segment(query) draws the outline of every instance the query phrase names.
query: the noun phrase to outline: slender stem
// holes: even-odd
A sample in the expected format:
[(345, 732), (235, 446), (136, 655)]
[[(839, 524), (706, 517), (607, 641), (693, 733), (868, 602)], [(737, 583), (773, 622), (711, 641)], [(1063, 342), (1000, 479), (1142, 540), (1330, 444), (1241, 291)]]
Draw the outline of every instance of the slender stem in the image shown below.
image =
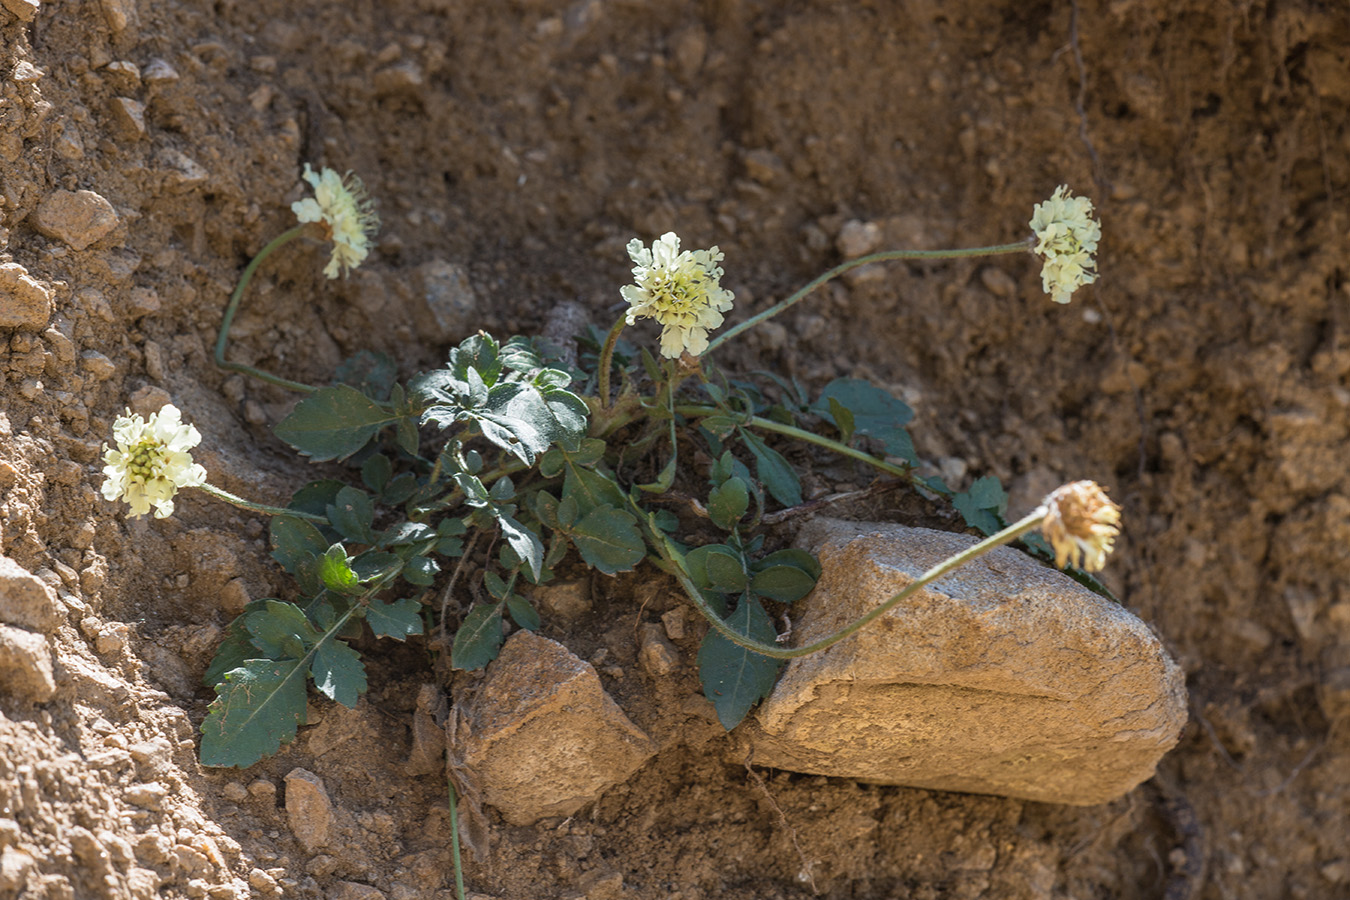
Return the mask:
[(242, 509), (271, 516), (288, 516), (328, 525), (328, 520), (323, 517), (293, 509), (281, 508), (255, 503), (207, 483), (202, 483), (198, 488), (217, 499)]
[(598, 367), (598, 397), (602, 408), (608, 408), (610, 403), (611, 368), (614, 349), (619, 335), (626, 325), (626, 315), (621, 315), (609, 331), (600, 352)]
[(947, 574), (997, 547), (1010, 542), (1037, 528), (1047, 515), (1046, 507), (1040, 507), (1018, 522), (939, 563), (880, 605), (843, 628), (803, 647), (787, 648), (754, 640), (732, 629), (705, 600), (684, 569), (682, 557), (669, 543), (664, 533), (647, 519), (643, 519), (660, 556), (666, 561), (687, 595), (716, 631), (734, 644), (774, 659), (790, 659), (815, 653), (845, 639), (885, 614), (916, 592)]
[(1007, 254), (1030, 250), (1035, 238), (1028, 238), (1014, 243), (984, 247), (944, 250), (892, 250), (873, 253), (841, 264), (825, 272), (784, 300), (721, 334), (709, 342), (709, 346), (704, 352), (705, 356), (727, 341), (744, 331), (780, 313), (799, 302), (822, 285), (850, 270), (868, 264), (895, 259), (942, 259)]
[(263, 381), (297, 392), (310, 393), (317, 389), (312, 386), (279, 377), (245, 364), (226, 361), (225, 354), (229, 332), (243, 296), (258, 266), (277, 249), (301, 235), (305, 229), (305, 225), (298, 225), (284, 232), (270, 242), (249, 262), (232, 293), (223, 318), (214, 349), (214, 361), (219, 368), (251, 375)]
[(451, 843), (452, 861), (455, 879), (456, 896), (457, 900), (465, 900), (465, 893), (459, 835), (459, 827), (457, 809), (457, 797), (452, 778), (447, 774), (447, 783), (451, 824)]

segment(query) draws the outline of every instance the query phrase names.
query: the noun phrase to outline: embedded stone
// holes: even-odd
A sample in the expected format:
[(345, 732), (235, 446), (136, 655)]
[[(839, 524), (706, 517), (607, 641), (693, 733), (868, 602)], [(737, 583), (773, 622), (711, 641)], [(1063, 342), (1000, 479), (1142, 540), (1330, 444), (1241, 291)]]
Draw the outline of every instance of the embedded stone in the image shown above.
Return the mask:
[(318, 776), (302, 768), (294, 768), (285, 777), (285, 809), (291, 831), (308, 853), (313, 853), (327, 844), (333, 820), (333, 809), (322, 779)]
[[(850, 778), (866, 782), (998, 795), (1043, 802), (1088, 805), (1113, 801), (1153, 775), (1158, 760), (1175, 745), (1188, 716), (1183, 674), (1147, 625), (1126, 610), (1017, 550), (1001, 547), (932, 584), (856, 634), (818, 654), (793, 660), (747, 729), (757, 763), (793, 771)], [(819, 553), (823, 572), (814, 593), (794, 606), (794, 639), (799, 646), (834, 632), (897, 593), (931, 567), (976, 542), (972, 537), (895, 525), (818, 519), (801, 530), (798, 545)]]
[(423, 302), (419, 314), (422, 326), (428, 329), (433, 339), (447, 339), (471, 329), (470, 324), (479, 313), (477, 299), (466, 270), (463, 266), (436, 259), (419, 266), (414, 272), (414, 283)]
[(63, 619), (63, 611), (50, 587), (10, 558), (0, 556), (0, 622), (18, 626), (43, 634), (50, 633)]
[(465, 709), (465, 726), (456, 730), (456, 755), (478, 779), (484, 801), (498, 809), (510, 824), (529, 825), (547, 816), (570, 816), (612, 787), (626, 780), (657, 751), (652, 739), (632, 723), (602, 687), (594, 668), (554, 641), (523, 630), (511, 636), (488, 669), (480, 690)]
[(34, 223), (37, 230), (48, 237), (61, 240), (75, 250), (82, 250), (104, 237), (116, 227), (119, 220), (116, 212), (109, 201), (93, 191), (85, 190), (74, 192), (59, 189), (45, 198), (36, 208)]
[(32, 20), (40, 7), (40, 0), (0, 0), (0, 5), (2, 5), (21, 22), (27, 22)]
[(54, 696), (56, 688), (54, 680), (51, 649), (45, 636), (20, 628), (0, 624), (0, 692), (38, 703), (46, 702)]
[(53, 303), (50, 291), (40, 282), (32, 278), (24, 267), (16, 263), (2, 263), (0, 267), (0, 328), (4, 328), (37, 331), (45, 327), (53, 312)]

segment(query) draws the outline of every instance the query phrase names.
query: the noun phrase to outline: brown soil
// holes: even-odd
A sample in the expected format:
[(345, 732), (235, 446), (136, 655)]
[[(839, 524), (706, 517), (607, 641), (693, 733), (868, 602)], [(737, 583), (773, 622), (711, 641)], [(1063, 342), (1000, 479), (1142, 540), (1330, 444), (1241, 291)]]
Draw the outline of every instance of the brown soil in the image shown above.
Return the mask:
[[(627, 272), (624, 243), (676, 229), (691, 246), (721, 245), (739, 316), (758, 311), (840, 259), (834, 240), (848, 219), (877, 223), (888, 247), (996, 244), (1023, 236), (1031, 207), (1063, 182), (1096, 199), (1104, 226), (1100, 281), (1065, 308), (1046, 299), (1032, 258), (888, 266), (824, 293), (741, 342), (728, 363), (795, 374), (814, 389), (843, 374), (893, 387), (915, 406), (918, 451), (968, 479), (996, 473), (1024, 504), (1047, 486), (1086, 476), (1111, 486), (1128, 519), (1105, 579), (1171, 646), (1189, 674), (1193, 721), (1152, 782), (1106, 807), (1072, 808), (776, 773), (751, 776), (730, 739), (699, 715), (691, 680), (653, 688), (633, 661), (633, 634), (677, 602), (619, 579), (579, 625), (545, 622), (545, 631), (587, 656), (610, 646), (607, 685), (639, 724), (666, 721), (658, 757), (580, 816), (521, 829), (493, 823), (491, 859), (469, 863), (469, 887), (500, 898), (801, 898), (888, 898), (1325, 898), (1350, 896), (1350, 510), (1350, 292), (1343, 269), (1350, 250), (1350, 12), (1316, 0), (1087, 0), (1071, 3), (609, 0), (389, 0), (385, 2), (48, 0), (3, 0), (0, 132), (0, 251), (53, 293), (55, 310), (46, 326), (1, 333), (0, 550), (60, 590), (71, 616), (56, 633), (58, 695), (43, 705), (0, 696), (0, 820), (1, 846), (36, 860), (23, 898), (146, 897), (294, 897), (444, 897), (452, 884), (444, 780), (403, 774), (416, 687), (431, 676), (425, 648), (369, 647), (373, 691), (353, 714), (315, 703), (318, 723), (282, 754), (243, 773), (198, 768), (193, 740), (210, 697), (198, 678), (240, 600), (285, 589), (259, 520), (187, 494), (172, 519), (131, 521), (97, 495), (100, 445), (133, 395), (154, 408), (171, 397), (207, 436), (200, 457), (220, 486), (276, 503), (313, 475), (269, 434), (290, 397), (214, 369), (209, 352), (226, 298), (249, 257), (290, 224), (304, 161), (360, 173), (385, 219), (377, 254), (347, 281), (326, 282), (317, 243), (266, 264), (235, 330), (235, 357), (315, 383), (358, 348), (392, 351), (407, 375), (473, 330), (532, 333), (552, 304), (578, 298), (598, 325), (612, 321)], [(279, 807), (282, 776), (299, 765), (323, 777), (337, 811), (338, 838), (318, 857), (303, 853)], [(37, 232), (34, 211), (53, 191), (89, 189), (111, 201), (119, 225), (84, 250)], [(438, 321), (423, 298), (448, 265), (461, 267), (477, 299)], [(168, 787), (164, 801), (146, 800), (142, 782)]]

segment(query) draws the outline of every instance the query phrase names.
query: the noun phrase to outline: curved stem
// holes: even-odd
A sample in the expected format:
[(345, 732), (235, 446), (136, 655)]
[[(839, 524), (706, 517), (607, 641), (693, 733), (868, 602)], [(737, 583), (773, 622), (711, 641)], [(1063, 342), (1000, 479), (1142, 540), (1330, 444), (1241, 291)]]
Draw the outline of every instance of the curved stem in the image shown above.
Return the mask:
[(284, 232), (266, 245), (259, 252), (247, 265), (231, 296), (224, 314), (214, 349), (214, 361), (218, 368), (250, 375), (266, 382), (297, 392), (310, 393), (317, 389), (312, 386), (279, 377), (245, 364), (225, 361), (225, 353), (229, 332), (243, 296), (254, 274), (261, 263), (277, 249), (301, 235), (305, 229), (305, 225), (298, 225)]
[(598, 396), (602, 410), (609, 407), (610, 400), (611, 373), (613, 353), (619, 335), (626, 325), (626, 315), (621, 315), (609, 331), (600, 352), (597, 372), (598, 380)]
[(252, 502), (208, 483), (195, 486), (217, 499), (242, 509), (271, 516), (288, 516), (322, 524), (328, 524), (328, 520), (323, 517), (293, 509), (281, 508)]
[(710, 353), (722, 344), (746, 330), (780, 313), (799, 302), (819, 287), (849, 270), (872, 263), (900, 259), (942, 259), (1007, 254), (1030, 250), (1036, 238), (1029, 238), (1013, 243), (985, 247), (943, 250), (896, 250), (882, 251), (845, 262), (827, 271), (779, 303), (726, 331), (710, 341), (704, 355)]
[(684, 569), (683, 560), (656, 526), (644, 518), (659, 554), (665, 560), (690, 599), (717, 632), (734, 644), (771, 658), (790, 659), (815, 653), (847, 638), (888, 612), (913, 594), (947, 574), (997, 547), (1010, 542), (1037, 528), (1047, 515), (1046, 507), (1040, 507), (1016, 523), (939, 563), (880, 605), (843, 628), (803, 647), (787, 648), (754, 640), (732, 629), (709, 605)]

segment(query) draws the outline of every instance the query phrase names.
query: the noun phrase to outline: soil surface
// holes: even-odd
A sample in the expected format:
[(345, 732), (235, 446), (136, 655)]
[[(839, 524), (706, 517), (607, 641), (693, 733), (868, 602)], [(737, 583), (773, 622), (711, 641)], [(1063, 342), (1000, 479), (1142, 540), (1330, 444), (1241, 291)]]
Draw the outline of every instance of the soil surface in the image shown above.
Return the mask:
[[(594, 580), (591, 611), (572, 621), (545, 617), (544, 632), (591, 660), (621, 707), (662, 742), (655, 759), (580, 815), (521, 828), (490, 819), (491, 852), (466, 866), (470, 889), (498, 898), (1195, 898), (1350, 897), (1350, 282), (1350, 11), (1318, 0), (1086, 0), (1082, 2), (750, 0), (383, 0), (3, 0), (0, 16), (0, 308), (0, 551), (56, 589), (66, 617), (48, 636), (56, 655), (56, 695), (42, 703), (0, 692), (0, 898), (447, 898), (453, 883), (444, 777), (405, 771), (418, 686), (435, 678), (426, 646), (365, 645), (373, 690), (352, 713), (319, 701), (296, 743), (246, 772), (201, 769), (194, 740), (211, 696), (199, 677), (241, 603), (290, 589), (267, 552), (265, 522), (188, 491), (173, 518), (132, 520), (99, 496), (100, 449), (120, 411), (174, 401), (206, 436), (198, 456), (218, 486), (276, 503), (316, 474), (270, 435), (294, 395), (216, 370), (209, 353), (228, 295), (251, 256), (291, 224), (305, 161), (361, 175), (384, 219), (376, 253), (346, 280), (323, 279), (324, 245), (296, 244), (264, 265), (234, 329), (234, 357), (315, 384), (360, 348), (393, 353), (405, 375), (443, 360), (446, 347), (475, 331), (535, 333), (551, 307), (575, 300), (604, 328), (621, 308), (628, 240), (677, 230), (689, 247), (720, 245), (739, 321), (843, 259), (839, 238), (874, 224), (879, 247), (979, 246), (1023, 238), (1033, 206), (1063, 182), (1096, 201), (1103, 223), (1099, 281), (1064, 308), (1049, 302), (1031, 256), (875, 267), (833, 287), (728, 348), (728, 365), (795, 375), (815, 391), (836, 376), (870, 378), (913, 405), (916, 447), (960, 485), (990, 473), (1013, 487), (1015, 514), (1062, 481), (1096, 478), (1125, 509), (1125, 532), (1104, 579), (1170, 646), (1188, 673), (1193, 720), (1152, 781), (1107, 806), (1074, 808), (761, 771), (708, 718), (692, 674), (697, 628), (681, 643), (681, 672), (657, 686), (635, 662), (637, 631), (681, 602), (647, 576)], [(334, 836), (320, 853), (305, 852), (282, 809), (286, 774), (299, 766), (322, 778), (334, 808)]]

